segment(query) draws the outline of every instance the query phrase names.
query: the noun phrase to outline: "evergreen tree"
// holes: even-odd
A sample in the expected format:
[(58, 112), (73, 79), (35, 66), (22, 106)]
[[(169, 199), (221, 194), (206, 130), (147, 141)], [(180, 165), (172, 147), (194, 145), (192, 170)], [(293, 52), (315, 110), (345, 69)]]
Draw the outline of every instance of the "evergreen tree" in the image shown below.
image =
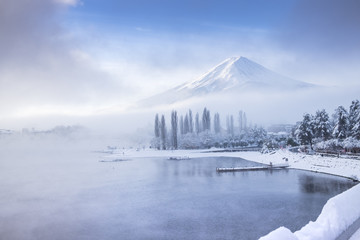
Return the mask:
[(160, 129), (161, 143), (163, 151), (164, 150), (166, 150), (166, 141), (167, 131), (166, 129), (165, 118), (163, 114), (161, 118)]
[(359, 100), (353, 100), (350, 106), (348, 119), (349, 121), (349, 133), (348, 135), (358, 138), (359, 138), (359, 128), (360, 110), (360, 105)]
[(355, 124), (352, 129), (352, 136), (359, 140), (360, 140), (360, 113), (357, 117), (356, 121), (355, 119)]
[(171, 119), (172, 135), (172, 145), (174, 149), (177, 149), (178, 147), (177, 135), (178, 125), (178, 121), (177, 112), (173, 110), (171, 114)]
[(296, 129), (295, 134), (299, 142), (303, 145), (310, 144), (311, 150), (312, 148), (312, 143), (314, 135), (313, 118), (310, 114), (304, 114), (303, 119), (298, 126), (297, 131)]
[(315, 115), (313, 125), (314, 123), (314, 136), (317, 138), (319, 138), (324, 141), (329, 139), (331, 135), (330, 125), (329, 116), (324, 109), (320, 111), (317, 111)]
[(346, 110), (343, 106), (339, 106), (335, 111), (334, 118), (334, 122), (335, 126), (333, 132), (333, 136), (338, 139), (342, 140), (346, 138), (348, 133), (348, 114)]

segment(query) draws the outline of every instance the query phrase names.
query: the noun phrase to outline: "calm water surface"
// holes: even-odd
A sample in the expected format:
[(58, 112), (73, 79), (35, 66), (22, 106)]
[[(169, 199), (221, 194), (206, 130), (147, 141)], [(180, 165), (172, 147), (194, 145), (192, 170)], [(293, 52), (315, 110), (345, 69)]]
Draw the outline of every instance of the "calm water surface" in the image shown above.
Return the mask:
[(186, 160), (144, 159), (118, 163), (110, 163), (107, 167), (114, 166), (119, 178), (96, 190), (112, 196), (111, 202), (105, 199), (111, 206), (112, 210), (110, 214), (114, 220), (111, 225), (106, 227), (110, 238), (115, 237), (119, 239), (256, 239), (281, 226), (285, 226), (293, 231), (298, 230), (308, 222), (316, 219), (328, 199), (355, 185), (351, 181), (338, 177), (295, 170), (283, 170), (217, 173), (215, 167), (257, 166), (258, 164), (237, 158), (221, 158), (202, 158)]

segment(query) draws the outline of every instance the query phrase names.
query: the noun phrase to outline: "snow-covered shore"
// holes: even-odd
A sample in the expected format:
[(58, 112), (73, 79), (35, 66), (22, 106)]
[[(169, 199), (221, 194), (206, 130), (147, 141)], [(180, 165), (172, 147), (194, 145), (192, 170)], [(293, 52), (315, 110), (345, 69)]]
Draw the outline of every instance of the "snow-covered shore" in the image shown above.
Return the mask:
[[(258, 152), (213, 152), (201, 150), (187, 150), (165, 151), (148, 150), (134, 151), (121, 151), (117, 150), (108, 156), (109, 158), (116, 156), (124, 158), (149, 157), (188, 157), (192, 158), (201, 157), (237, 157), (256, 162), (267, 164), (271, 163), (275, 164), (287, 162), (291, 168), (336, 175), (356, 180), (360, 179), (360, 161), (358, 160), (340, 158), (315, 155), (307, 155), (300, 153), (294, 153), (285, 149), (265, 154)], [(284, 227), (280, 227), (267, 235), (261, 238), (261, 240), (285, 239), (304, 240), (325, 240), (336, 239), (356, 221), (360, 218), (360, 209), (358, 205), (360, 197), (360, 184), (332, 198), (327, 202), (318, 218), (315, 222), (310, 222), (300, 230), (293, 233), (288, 229)], [(353, 238), (360, 234), (358, 230), (353, 236)]]
[(287, 162), (291, 168), (311, 171), (336, 175), (353, 179), (360, 179), (360, 162), (359, 160), (330, 157), (315, 155), (307, 155), (300, 153), (294, 153), (285, 149), (265, 154), (258, 152), (249, 151), (247, 152), (227, 152), (204, 150), (174, 150), (160, 151), (148, 149), (142, 150), (127, 150), (115, 149), (111, 155), (107, 156), (111, 158), (115, 157), (122, 158), (153, 157), (188, 157), (192, 158), (201, 157), (239, 157), (251, 161), (266, 164), (272, 163), (275, 164), (283, 163)]

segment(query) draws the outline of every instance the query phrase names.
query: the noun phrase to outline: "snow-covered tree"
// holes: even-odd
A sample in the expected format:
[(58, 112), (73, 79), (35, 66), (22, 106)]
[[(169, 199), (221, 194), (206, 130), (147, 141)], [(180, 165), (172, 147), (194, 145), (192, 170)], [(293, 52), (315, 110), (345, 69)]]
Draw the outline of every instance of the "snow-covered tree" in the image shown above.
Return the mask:
[(329, 116), (324, 109), (320, 111), (318, 110), (315, 115), (313, 122), (314, 130), (314, 134), (315, 138), (319, 138), (320, 140), (325, 141), (329, 139), (331, 135), (331, 131), (330, 126)]
[(188, 114), (186, 114), (184, 120), (184, 128), (183, 126), (184, 130), (184, 134), (186, 134), (190, 132), (189, 119)]
[(215, 134), (219, 134), (221, 132), (220, 117), (219, 113), (215, 113), (214, 118), (214, 130)]
[(360, 115), (359, 115), (357, 120), (353, 128), (352, 129), (352, 136), (358, 140), (360, 140)]
[(228, 135), (233, 136), (234, 136), (234, 122), (233, 115), (228, 115), (227, 118), (227, 131)]
[(210, 111), (205, 107), (203, 111), (202, 119), (202, 123), (203, 131), (210, 131)]
[(196, 149), (201, 148), (201, 141), (199, 137), (200, 136), (195, 133), (188, 133), (184, 135), (180, 138), (179, 143), (179, 148), (182, 149)]
[(178, 147), (177, 130), (178, 128), (178, 121), (177, 112), (173, 110), (171, 114), (171, 119), (172, 135), (172, 145), (174, 149), (177, 149)]
[(193, 133), (193, 117), (192, 112), (189, 108), (189, 132), (192, 133)]
[(241, 135), (243, 128), (243, 111), (240, 110), (239, 113), (239, 132)]
[(162, 115), (161, 119), (160, 128), (161, 144), (163, 150), (167, 149), (166, 148), (166, 139), (167, 133), (165, 119), (164, 115)]
[(158, 114), (156, 114), (155, 119), (154, 127), (155, 139), (155, 143), (154, 141), (155, 146), (154, 147), (159, 150), (160, 148), (160, 122)]
[(348, 135), (352, 136), (358, 139), (360, 139), (360, 104), (359, 100), (353, 100), (350, 106), (348, 118), (349, 124), (349, 133)]
[(335, 111), (334, 118), (334, 122), (335, 126), (333, 130), (333, 135), (334, 137), (339, 139), (342, 140), (346, 138), (348, 134), (348, 114), (346, 110), (343, 106), (339, 106)]
[(156, 138), (160, 137), (160, 123), (158, 114), (156, 114), (155, 119), (154, 130), (155, 136)]
[(266, 140), (267, 134), (266, 130), (262, 127), (257, 127), (257, 125), (254, 126), (254, 127), (249, 130), (251, 141), (254, 142), (252, 143), (258, 146), (261, 146), (264, 142)]
[(307, 114), (304, 114), (303, 119), (299, 124), (295, 132), (295, 134), (299, 142), (304, 145), (310, 144), (311, 150), (312, 148), (313, 140), (314, 136), (313, 117), (309, 114), (305, 113)]
[(244, 111), (242, 120), (243, 122), (243, 129), (242, 130), (246, 131), (247, 129), (247, 117), (245, 112)]
[(199, 115), (200, 114), (196, 113), (195, 120), (195, 130), (196, 134), (199, 134), (201, 130), (199, 120)]
[(181, 116), (180, 119), (180, 125), (179, 123), (180, 130), (180, 134), (183, 135), (184, 133), (184, 123), (183, 116)]

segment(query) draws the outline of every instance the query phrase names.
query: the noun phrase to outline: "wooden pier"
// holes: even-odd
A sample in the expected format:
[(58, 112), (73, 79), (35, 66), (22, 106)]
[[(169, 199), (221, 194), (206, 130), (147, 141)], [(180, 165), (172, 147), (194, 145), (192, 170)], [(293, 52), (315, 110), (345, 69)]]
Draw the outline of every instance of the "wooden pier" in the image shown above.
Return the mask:
[(222, 172), (239, 171), (249, 171), (264, 170), (279, 169), (283, 169), (289, 167), (289, 164), (285, 163), (286, 164), (271, 164), (263, 166), (246, 167), (242, 167), (226, 168), (216, 168), (216, 171), (218, 172)]
[(188, 156), (172, 156), (167, 158), (169, 159), (167, 160), (188, 160), (191, 158)]

